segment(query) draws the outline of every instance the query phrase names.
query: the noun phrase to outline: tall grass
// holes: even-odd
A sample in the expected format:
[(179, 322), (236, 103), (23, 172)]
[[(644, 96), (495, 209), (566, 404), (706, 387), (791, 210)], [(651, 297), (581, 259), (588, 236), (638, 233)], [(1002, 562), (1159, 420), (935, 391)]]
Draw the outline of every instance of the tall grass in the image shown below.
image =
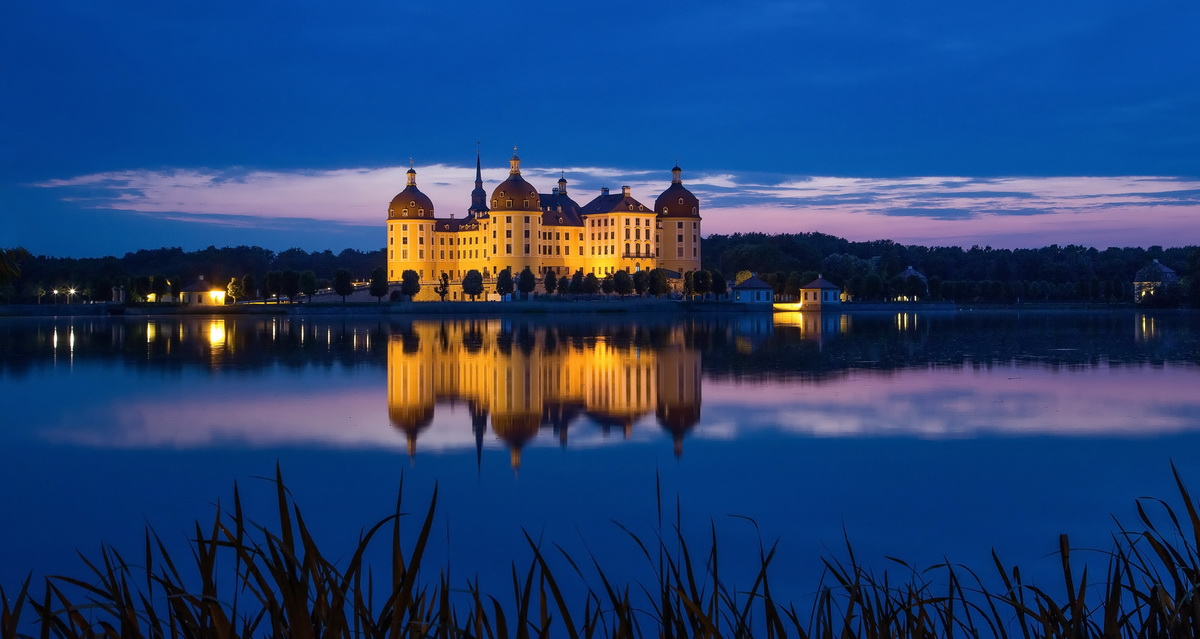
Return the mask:
[[(275, 479), (278, 524), (269, 528), (245, 516), (236, 484), (229, 512), (219, 507), (210, 526), (196, 524), (189, 563), (180, 565), (153, 531), (146, 531), (143, 553), (129, 560), (110, 545), (85, 562), (88, 574), (82, 577), (51, 576), (35, 595), (28, 577), (11, 596), (0, 587), (0, 637), (232, 638), (237, 637), (473, 637), (493, 639), (548, 637), (920, 637), (1200, 637), (1200, 515), (1183, 481), (1172, 466), (1182, 508), (1154, 498), (1137, 503), (1138, 525), (1130, 530), (1118, 524), (1101, 576), (1077, 568), (1067, 536), (1059, 538), (1062, 585), (1025, 584), (1018, 567), (1007, 565), (993, 552), (993, 566), (982, 572), (947, 563), (921, 569), (892, 558), (903, 577), (861, 565), (848, 543), (844, 559), (824, 558), (825, 575), (812, 598), (801, 609), (772, 595), (770, 577), (776, 545), (759, 543), (755, 573), (748, 589), (739, 589), (723, 578), (715, 527), (699, 553), (679, 531), (679, 507), (670, 534), (663, 532), (661, 494), (659, 498), (659, 533), (649, 540), (623, 528), (651, 576), (644, 582), (618, 583), (594, 557), (574, 557), (558, 546), (547, 548), (526, 534), (530, 559), (523, 569), (511, 568), (511, 595), (485, 592), (477, 580), (453, 584), (447, 571), (423, 566), (438, 502), (435, 488), (414, 535), (402, 534), (402, 489), (393, 513), (363, 532), (349, 559), (330, 561), (316, 544), (277, 467)], [(381, 547), (391, 563), (377, 571), (365, 559)]]

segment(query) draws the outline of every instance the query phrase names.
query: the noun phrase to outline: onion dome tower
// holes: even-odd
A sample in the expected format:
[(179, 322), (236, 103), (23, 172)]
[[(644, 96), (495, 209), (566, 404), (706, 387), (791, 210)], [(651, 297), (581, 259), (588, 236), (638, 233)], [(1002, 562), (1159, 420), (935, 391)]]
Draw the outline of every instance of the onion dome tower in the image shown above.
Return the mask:
[(699, 219), (699, 199), (683, 185), (681, 177), (682, 169), (677, 165), (672, 168), (672, 184), (655, 200), (655, 210), (661, 218), (684, 218)]
[(701, 261), (700, 246), (700, 228), (699, 199), (683, 185), (681, 177), (682, 169), (677, 165), (672, 168), (672, 183), (655, 201), (655, 209), (660, 237), (658, 267), (677, 273), (680, 278), (689, 271), (699, 270)]
[[(520, 159), (515, 153), (510, 160), (510, 176), (493, 190), (491, 201), (491, 210), (529, 211), (540, 212), (540, 205), (539, 196), (536, 189), (523, 179), (520, 170)], [(481, 182), (477, 182), (481, 186)]]
[(407, 218), (428, 219), (432, 220), (434, 216), (434, 207), (431, 199), (419, 190), (416, 184), (416, 172), (411, 166), (407, 173), (407, 184), (404, 190), (395, 196), (389, 205), (388, 219), (398, 219)]

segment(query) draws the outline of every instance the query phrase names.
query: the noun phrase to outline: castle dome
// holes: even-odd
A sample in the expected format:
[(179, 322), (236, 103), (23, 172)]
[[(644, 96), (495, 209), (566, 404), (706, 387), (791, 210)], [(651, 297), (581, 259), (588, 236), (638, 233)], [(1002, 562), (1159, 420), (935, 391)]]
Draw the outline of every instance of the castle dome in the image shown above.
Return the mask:
[(680, 167), (676, 166), (672, 170), (673, 177), (671, 185), (656, 199), (654, 209), (659, 217), (680, 218), (684, 217), (691, 218), (699, 218), (699, 199), (682, 184)]
[(491, 198), (491, 210), (509, 210), (541, 212), (540, 200), (536, 189), (522, 178), (520, 171), (520, 158), (514, 154), (510, 161), (510, 176), (493, 190)]
[(395, 196), (389, 205), (388, 219), (416, 218), (434, 219), (434, 207), (431, 199), (416, 187), (416, 173), (414, 169), (410, 168), (407, 173), (407, 185), (404, 190)]

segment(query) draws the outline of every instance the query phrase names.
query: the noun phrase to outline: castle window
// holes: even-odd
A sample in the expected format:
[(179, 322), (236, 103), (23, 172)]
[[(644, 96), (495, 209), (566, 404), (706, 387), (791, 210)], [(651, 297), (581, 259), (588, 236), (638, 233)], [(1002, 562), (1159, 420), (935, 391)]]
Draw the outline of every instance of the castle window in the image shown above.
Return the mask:
[(510, 229), (506, 229), (506, 238), (511, 238), (512, 236), (512, 230)]
[(424, 237), (422, 236), (418, 236), (418, 243), (420, 244), (424, 244)]
[(650, 256), (652, 253), (651, 248), (649, 244), (645, 244), (645, 255)]
[(499, 201), (495, 199), (493, 199), (492, 204), (492, 208), (498, 208), (497, 202)]
[(410, 201), (410, 207), (415, 207), (415, 201)]
[(402, 244), (407, 246), (409, 237), (402, 237)]
[(628, 226), (630, 225), (630, 219), (627, 218), (623, 221), (625, 221), (625, 225)]
[(527, 229), (525, 230), (524, 231), (524, 237), (525, 239), (529, 239), (530, 235), (530, 231)]
[(628, 229), (625, 229), (625, 238), (626, 240), (630, 239), (630, 229), (626, 228)]
[(389, 245), (393, 245), (394, 243), (394, 237), (389, 236)]
[[(632, 211), (634, 208), (632, 204), (628, 205), (628, 210)], [(627, 222), (628, 224), (628, 219)]]
[(523, 200), (523, 209), (528, 209), (529, 205), (528, 200)]
[(682, 222), (677, 222), (677, 227), (678, 229), (682, 229), (684, 225), (684, 223)]
[(697, 207), (693, 207), (692, 209), (692, 213), (695, 214), (697, 214)]
[(402, 250), (402, 260), (407, 260), (408, 258), (408, 252), (405, 248), (405, 250)]
[(683, 236), (682, 234), (678, 234), (677, 237), (677, 242), (682, 243), (683, 241)]
[(644, 211), (644, 206), (639, 204), (638, 209), (640, 211)]
[(530, 252), (530, 245), (528, 244), (524, 244), (524, 254), (528, 255)]
[(402, 215), (403, 217), (407, 217), (408, 211), (407, 207), (406, 209), (402, 209)]
[(559, 246), (556, 245), (555, 248), (555, 254), (557, 255), (561, 254), (560, 251), (561, 250)]
[(693, 257), (697, 257), (697, 248), (695, 247), (693, 247)]
[(692, 222), (692, 228), (694, 229), (698, 228), (698, 223), (694, 222)]
[(512, 245), (513, 244), (510, 243), (506, 244), (506, 254), (512, 254)]
[(419, 254), (418, 259), (424, 260), (424, 253), (423, 249), (419, 251)]
[(510, 199), (508, 200), (506, 200), (506, 208), (511, 209), (513, 201)]
[(418, 210), (418, 214), (419, 216), (423, 216), (424, 214), (424, 210), (423, 208)]
[(682, 246), (678, 247), (677, 248), (677, 255), (678, 259), (683, 257), (683, 250)]
[(683, 203), (684, 205), (684, 200), (682, 197), (678, 199), (678, 203), (682, 205)]
[(664, 206), (662, 212), (664, 214), (668, 213), (668, 207)]

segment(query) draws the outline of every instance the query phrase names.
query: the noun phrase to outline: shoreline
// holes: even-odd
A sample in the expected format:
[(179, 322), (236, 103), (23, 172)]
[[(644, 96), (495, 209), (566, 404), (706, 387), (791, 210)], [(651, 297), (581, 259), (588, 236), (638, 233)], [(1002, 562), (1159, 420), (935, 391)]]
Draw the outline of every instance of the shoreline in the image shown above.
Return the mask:
[[(775, 312), (770, 304), (749, 304), (710, 300), (696, 301), (627, 298), (602, 300), (554, 300), (419, 302), (331, 302), (284, 304), (244, 304), (215, 307), (186, 307), (171, 305), (109, 303), (0, 305), (0, 317), (109, 316), (216, 315), (229, 316), (254, 315), (305, 316), (332, 315), (424, 315), (467, 316), (582, 314), (690, 314), (694, 313), (769, 314)], [(1009, 304), (958, 304), (951, 302), (850, 302), (816, 312), (830, 313), (901, 312), (1047, 311), (1100, 311), (1139, 310), (1157, 312), (1189, 309), (1143, 309), (1132, 303), (1031, 303)]]

